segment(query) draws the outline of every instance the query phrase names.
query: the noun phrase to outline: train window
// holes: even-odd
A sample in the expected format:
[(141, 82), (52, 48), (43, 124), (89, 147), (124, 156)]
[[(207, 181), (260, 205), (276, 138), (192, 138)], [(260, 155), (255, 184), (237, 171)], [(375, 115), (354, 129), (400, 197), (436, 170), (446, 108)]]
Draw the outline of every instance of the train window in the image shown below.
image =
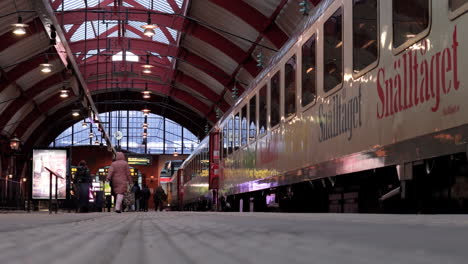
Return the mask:
[(316, 94), (316, 35), (313, 35), (302, 47), (302, 96), (301, 105), (305, 106), (309, 104), (315, 100)]
[(248, 122), (247, 121), (247, 105), (245, 105), (242, 107), (241, 116), (241, 144), (242, 146), (247, 144), (247, 130), (248, 132), (247, 126)]
[(378, 17), (377, 0), (353, 0), (353, 69), (354, 73), (357, 73), (373, 63), (377, 60), (378, 54)]
[(284, 97), (285, 97), (284, 101), (285, 105), (284, 107), (285, 111), (285, 117), (287, 118), (295, 114), (296, 110), (296, 56), (294, 55), (286, 62), (285, 67), (285, 72), (284, 70), (285, 76)]
[(429, 0), (393, 0), (393, 44), (394, 48), (399, 47), (410, 39), (414, 39), (418, 34), (424, 31), (428, 27), (429, 23)]
[(234, 138), (233, 131), (233, 120), (231, 117), (228, 122), (228, 132), (227, 130), (228, 136), (228, 155), (232, 154), (233, 150), (233, 136)]
[(454, 19), (468, 11), (468, 0), (449, 0), (449, 7), (450, 11), (449, 16), (450, 19)]
[(234, 150), (236, 150), (239, 148), (240, 144), (240, 115), (241, 114), (237, 113), (234, 118)]
[(451, 11), (455, 11), (457, 9), (468, 3), (468, 0), (449, 0), (449, 6)]
[(342, 83), (343, 77), (343, 56), (342, 52), (343, 48), (342, 27), (342, 8), (339, 8), (324, 24), (324, 91), (327, 92), (331, 90), (338, 85)]
[[(271, 82), (271, 92), (270, 99), (271, 97), (270, 112), (270, 126), (273, 127), (279, 124), (280, 118), (280, 73), (278, 72), (272, 77)], [(262, 107), (262, 104), (260, 104), (260, 107)]]
[(220, 159), (222, 160), (224, 157), (223, 148), (224, 150), (224, 143), (223, 145), (224, 139), (224, 129), (220, 129), (219, 142), (220, 145), (219, 145), (221, 149), (220, 150)]
[(267, 123), (267, 86), (265, 85), (260, 89), (259, 94), (259, 135), (266, 133)]
[(257, 131), (256, 109), (257, 104), (256, 100), (256, 96), (254, 96), (250, 99), (249, 104), (249, 112), (250, 110), (249, 119), (249, 139), (251, 140), (255, 140), (256, 135)]
[(225, 125), (225, 127), (223, 129), (223, 157), (227, 157), (228, 141), (227, 125)]

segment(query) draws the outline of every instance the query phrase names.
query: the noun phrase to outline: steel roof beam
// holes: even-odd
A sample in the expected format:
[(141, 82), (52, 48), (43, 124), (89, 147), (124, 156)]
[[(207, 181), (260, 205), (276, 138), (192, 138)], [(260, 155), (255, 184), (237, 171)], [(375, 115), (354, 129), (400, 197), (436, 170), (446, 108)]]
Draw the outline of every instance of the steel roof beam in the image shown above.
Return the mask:
[[(144, 90), (147, 82), (148, 90), (167, 95), (169, 95), (171, 85), (169, 82), (165, 83), (155, 83), (155, 80), (146, 79), (142, 76), (129, 76), (127, 77), (111, 77), (110, 81), (107, 85), (115, 88), (117, 83), (117, 87), (131, 88)], [(214, 92), (214, 91), (197, 80), (179, 71), (176, 75), (175, 81), (185, 86), (198, 93), (213, 103), (220, 102), (220, 106), (225, 112), (230, 106), (221, 96)], [(107, 76), (96, 75), (97, 79), (88, 82), (88, 86), (91, 91), (107, 90), (103, 87), (106, 83), (101, 80)], [(196, 98), (192, 94), (192, 98)]]
[[(220, 34), (210, 29), (182, 16), (171, 14), (167, 14), (152, 12), (151, 19), (161, 27), (167, 27), (179, 31), (184, 32), (195, 37), (219, 50), (238, 63), (241, 63), (250, 56), (238, 46)], [(108, 20), (126, 20), (127, 18), (131, 21), (147, 22), (148, 10), (142, 9), (123, 7), (108, 7), (96, 8), (88, 8), (87, 21), (91, 21), (98, 20), (104, 16)], [(69, 24), (74, 24), (78, 28), (80, 24), (84, 22), (85, 18), (85, 9), (79, 9), (68, 12), (56, 12), (57, 20), (62, 21), (62, 16), (64, 25)], [(255, 66), (255, 62), (253, 60), (246, 68), (252, 76), (256, 76), (258, 72)]]
[(27, 35), (23, 37), (14, 35), (9, 31), (4, 34), (0, 36), (1, 41), (0, 44), (0, 53), (4, 51), (6, 49), (15, 44), (40, 33), (45, 33), (45, 30), (44, 30), (40, 21), (38, 18), (37, 18), (26, 24), (30, 27), (26, 28)]
[[(45, 27), (49, 23), (55, 27), (56, 31), (57, 37), (59, 37), (62, 45), (66, 52), (69, 62), (74, 70), (74, 73), (79, 85), (82, 89), (84, 96), (87, 99), (82, 101), (83, 106), (87, 108), (89, 107), (99, 120), (97, 108), (95, 106), (92, 98), (86, 86), (86, 83), (83, 77), (79, 71), (79, 68), (75, 60), (75, 57), (72, 52), (68, 44), (68, 41), (55, 15), (54, 11), (51, 6), (50, 0), (44, 0), (40, 1), (34, 1), (36, 10)], [(111, 146), (113, 153), (115, 150), (112, 146), (109, 135), (104, 131), (104, 136), (109, 146)]]
[[(231, 77), (221, 69), (205, 59), (185, 49), (178, 49), (177, 47), (161, 43), (156, 43), (148, 40), (136, 39), (127, 39), (119, 40), (119, 38), (109, 38), (108, 40), (104, 39), (95, 39), (86, 41), (86, 46), (84, 41), (85, 40), (71, 43), (70, 46), (73, 51), (84, 51), (84, 55), (90, 50), (95, 50), (99, 47), (114, 50), (121, 50), (124, 48), (138, 55), (144, 55), (137, 52), (137, 50), (155, 52), (161, 54), (162, 56), (166, 55), (177, 59), (181, 59), (199, 69), (216, 80), (224, 86), (228, 84)], [(104, 69), (99, 71), (102, 72), (106, 70)], [(85, 45), (87, 49), (85, 50)]]
[[(49, 116), (34, 129), (34, 131), (24, 145), (26, 149), (32, 148), (36, 141), (45, 146), (59, 135), (66, 129), (81, 119), (73, 118), (69, 113), (73, 108), (73, 104), (69, 104)], [(186, 112), (194, 112), (173, 101), (167, 102), (167, 103), (175, 107), (168, 108), (163, 105), (157, 105), (149, 104), (148, 106), (152, 113), (164, 116), (176, 122), (193, 133), (195, 135), (199, 136), (204, 135), (204, 122), (197, 113), (192, 116)], [(122, 106), (118, 105), (114, 105), (111, 111), (128, 109), (137, 111), (141, 110), (138, 105), (130, 103), (127, 105)], [(125, 98), (130, 100), (135, 99), (140, 97), (140, 94), (135, 92), (131, 92), (125, 94)], [(105, 106), (99, 103), (99, 101), (94, 94), (96, 104), (101, 113), (102, 112), (106, 111)], [(109, 96), (112, 97), (111, 93), (101, 94), (100, 93), (99, 98), (103, 98), (103, 102), (107, 100)], [(163, 102), (167, 99), (160, 97), (153, 100), (153, 103)], [(170, 108), (180, 109), (180, 111), (175, 110)]]
[(243, 1), (210, 0), (209, 1), (219, 6), (228, 11), (234, 15), (240, 18), (255, 29), (274, 44), (276, 48), (281, 48), (285, 42), (289, 39), (286, 33), (283, 32), (274, 22), (270, 24), (269, 18), (265, 16), (259, 11), (247, 3)]
[[(228, 90), (232, 90), (235, 84), (235, 78), (238, 73), (242, 67), (245, 69), (249, 69), (257, 73), (251, 75), (255, 77), (261, 70), (257, 65), (256, 61), (251, 56), (257, 45), (253, 43), (248, 51), (249, 56), (245, 58), (245, 60), (239, 64), (231, 76), (229, 84), (225, 85), (225, 88), (221, 94), (224, 95)], [(267, 20), (267, 26), (264, 28), (266, 29), (270, 27), (270, 24), (274, 24), (274, 22), (279, 14), (286, 4), (287, 4), (288, 0), (282, 0), (278, 5), (275, 10), (272, 14)], [(260, 36), (256, 39), (255, 43), (259, 43), (262, 37)], [(243, 93), (242, 85), (238, 95)], [(214, 107), (210, 111), (214, 111)]]
[[(2, 75), (0, 82), (0, 92), (10, 85), (15, 82), (25, 74), (39, 67), (41, 63), (45, 63), (45, 56), (39, 55), (40, 53), (35, 55), (32, 59), (26, 60), (19, 63), (10, 70), (4, 74), (5, 76)], [(49, 49), (44, 52), (51, 55), (48, 55), (49, 62), (58, 58), (57, 54), (51, 54), (56, 52), (54, 48)]]
[(0, 118), (0, 124), (8, 124), (8, 123), (17, 111), (18, 111), (29, 102), (31, 102), (35, 97), (49, 88), (54, 86), (62, 82), (63, 82), (63, 76), (62, 72), (53, 75), (41, 81), (34, 85), (30, 88), (23, 92), (20, 96), (7, 106), (7, 108), (1, 113)]

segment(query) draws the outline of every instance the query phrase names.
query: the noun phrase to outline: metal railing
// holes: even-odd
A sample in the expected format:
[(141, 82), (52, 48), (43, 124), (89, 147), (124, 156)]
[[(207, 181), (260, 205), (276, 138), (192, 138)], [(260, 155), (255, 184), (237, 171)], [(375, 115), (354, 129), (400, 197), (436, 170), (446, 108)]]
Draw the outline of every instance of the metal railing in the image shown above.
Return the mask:
[(3, 178), (3, 176), (0, 180), (0, 210), (25, 210), (29, 209), (29, 201), (27, 193), (28, 187), (26, 182), (14, 180), (7, 177)]
[(55, 172), (46, 167), (44, 167), (49, 173), (50, 176), (49, 181), (49, 214), (52, 214), (52, 198), (53, 194), (52, 189), (53, 191), (52, 185), (52, 181), (54, 175), (55, 178), (55, 214), (59, 213), (58, 212), (58, 178), (64, 179), (64, 177), (55, 173)]

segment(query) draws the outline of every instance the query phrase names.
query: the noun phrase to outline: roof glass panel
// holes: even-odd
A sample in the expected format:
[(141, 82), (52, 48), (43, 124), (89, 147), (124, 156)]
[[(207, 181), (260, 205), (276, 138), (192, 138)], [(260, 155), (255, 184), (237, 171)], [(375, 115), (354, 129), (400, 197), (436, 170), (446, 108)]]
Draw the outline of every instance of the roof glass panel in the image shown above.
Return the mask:
[(154, 7), (153, 9), (161, 12), (168, 13), (174, 13), (174, 11), (170, 5), (167, 1), (157, 1), (154, 3)]
[(83, 59), (84, 60), (92, 56), (97, 54), (97, 49), (92, 49), (94, 50), (89, 50), (87, 54)]
[(161, 42), (162, 43), (169, 44), (169, 42), (167, 38), (161, 30), (162, 29), (159, 28), (155, 29), (155, 31), (156, 34), (152, 37), (153, 41)]
[(91, 39), (96, 37), (92, 24), (92, 22), (88, 21), (88, 22), (81, 24), (77, 31), (76, 31), (70, 39), (72, 42), (83, 40), (86, 38), (87, 39)]
[(125, 36), (129, 38), (136, 38), (141, 39), (141, 37), (137, 34), (129, 30), (126, 30)]
[(152, 55), (157, 57), (162, 58), (160, 54), (156, 52), (150, 52)]
[(107, 36), (109, 37), (118, 37), (118, 31), (116, 31), (112, 32), (112, 33)]
[(175, 1), (180, 9), (181, 7), (182, 9), (182, 5), (184, 0), (175, 0)]
[(71, 28), (72, 26), (73, 28), (73, 24), (66, 24), (68, 25), (64, 25), (64, 29), (66, 30), (67, 33)]
[[(98, 55), (98, 50), (96, 49), (92, 49), (94, 50), (89, 50), (87, 54), (83, 59), (83, 60), (87, 60), (86, 59), (96, 55)], [(107, 49), (100, 49), (100, 52), (102, 52), (106, 50)]]
[[(126, 61), (134, 62), (138, 62), (139, 61), (139, 57), (133, 53), (129, 51), (126, 51)], [(112, 61), (122, 61), (123, 59), (123, 51), (122, 51), (112, 56)]]
[[(175, 13), (175, 12), (167, 1), (168, 0), (136, 0), (134, 1), (149, 9), (151, 8), (151, 1), (153, 5), (153, 10), (154, 10), (166, 13)], [(175, 1), (179, 8), (181, 8), (183, 1), (184, 0), (175, 0)]]
[(171, 28), (167, 28), (170, 33), (175, 41), (176, 40), (177, 40), (178, 31), (175, 30)]
[[(154, 10), (166, 13), (175, 13), (175, 12), (167, 1), (168, 0), (135, 0), (135, 2), (146, 8), (151, 9), (151, 1), (153, 1), (153, 10)], [(86, 7), (85, 0), (63, 0), (63, 4), (61, 4), (59, 6), (56, 10), (62, 10), (62, 5), (63, 5), (63, 10), (68, 11), (66, 10), (80, 9)], [(88, 7), (95, 7), (106, 0), (87, 0)], [(125, 0), (123, 2), (123, 6), (128, 7), (135, 7), (135, 5)], [(180, 9), (181, 8), (184, 0), (176, 0), (174, 1)], [(114, 2), (110, 2), (107, 6), (114, 6)]]
[[(70, 10), (84, 8), (86, 7), (85, 0), (63, 0), (63, 3), (56, 9), (58, 10), (62, 10), (62, 4), (63, 6), (63, 10)], [(87, 0), (88, 7), (92, 7), (96, 6), (104, 0)]]

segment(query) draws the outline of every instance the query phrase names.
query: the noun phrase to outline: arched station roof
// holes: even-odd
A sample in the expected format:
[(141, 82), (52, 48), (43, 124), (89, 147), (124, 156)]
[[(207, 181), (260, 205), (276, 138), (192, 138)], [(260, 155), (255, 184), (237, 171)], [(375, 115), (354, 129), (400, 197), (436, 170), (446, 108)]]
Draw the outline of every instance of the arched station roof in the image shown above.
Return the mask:
[[(0, 125), (2, 134), (8, 136), (16, 135), (29, 147), (45, 143), (74, 122), (69, 111), (77, 106), (88, 91), (101, 112), (125, 108), (136, 109), (146, 104), (138, 93), (147, 88), (153, 95), (146, 103), (156, 113), (169, 116), (196, 135), (202, 135), (206, 123), (213, 124), (216, 120), (216, 110), (226, 111), (233, 103), (232, 94), (234, 86), (240, 95), (261, 69), (256, 66), (255, 56), (261, 49), (267, 60), (285, 44), (303, 18), (297, 0), (238, 0), (234, 1), (218, 0), (15, 0), (13, 6), (11, 0), (0, 0), (0, 40), (0, 98)], [(60, 50), (50, 43), (50, 26), (40, 17), (44, 9), (51, 9), (58, 24), (53, 26), (60, 27), (70, 51)], [(28, 26), (24, 36), (16, 36), (11, 33), (11, 24), (16, 23), (19, 15)], [(148, 23), (148, 17), (156, 27), (154, 37), (144, 35), (142, 26)], [(71, 96), (65, 99), (59, 97), (59, 88), (65, 85), (73, 87)], [(72, 60), (76, 63), (85, 83), (83, 86), (69, 65)], [(40, 64), (46, 61), (54, 65), (50, 74), (40, 73)], [(150, 74), (142, 73), (143, 66), (148, 61), (153, 67)], [(313, 9), (321, 0), (308, 0)], [(84, 92), (79, 87), (87, 87)]]

